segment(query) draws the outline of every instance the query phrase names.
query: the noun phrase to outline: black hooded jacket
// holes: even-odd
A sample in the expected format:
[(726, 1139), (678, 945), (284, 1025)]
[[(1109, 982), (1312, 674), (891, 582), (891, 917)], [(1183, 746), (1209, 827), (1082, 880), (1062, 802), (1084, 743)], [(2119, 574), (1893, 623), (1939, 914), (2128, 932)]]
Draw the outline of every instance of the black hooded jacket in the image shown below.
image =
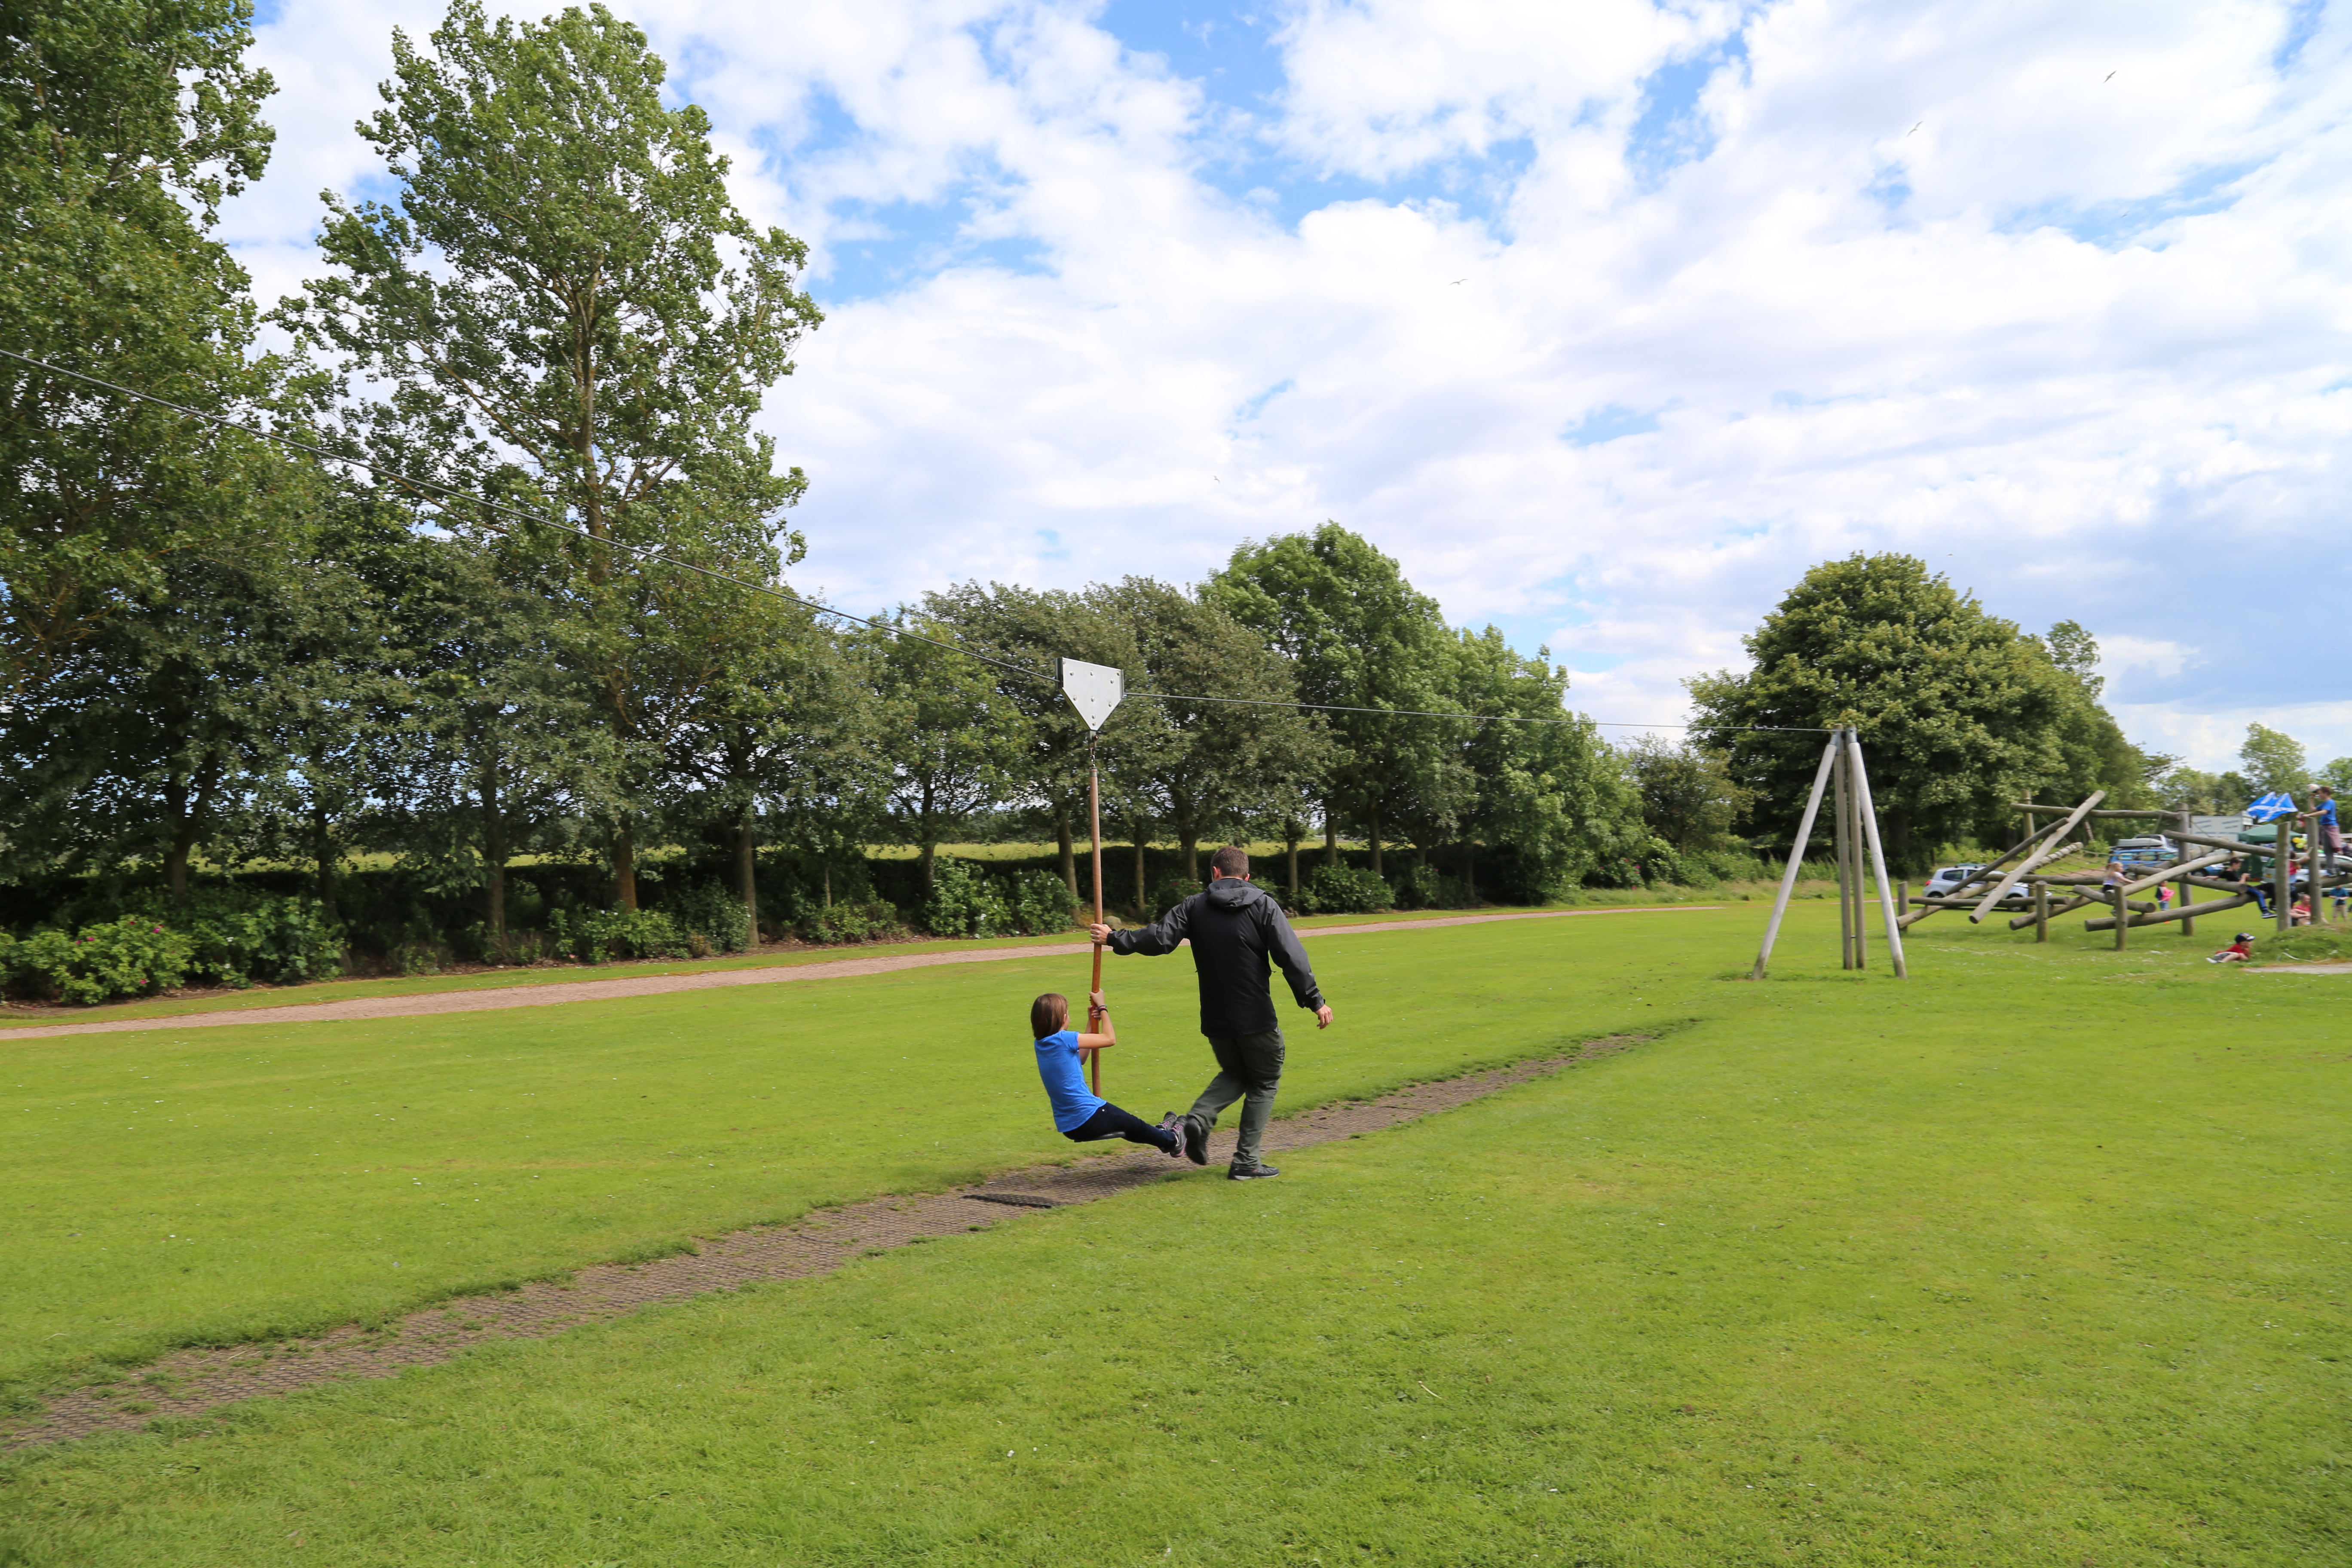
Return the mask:
[(1280, 963), (1299, 1006), (1312, 1010), (1325, 1005), (1303, 948), (1276, 900), (1254, 884), (1237, 878), (1219, 878), (1203, 892), (1186, 900), (1148, 928), (1113, 932), (1108, 944), (1114, 952), (1165, 955), (1189, 938), (1192, 947), (1200, 992), (1202, 1033), (1209, 1037), (1228, 1037), (1264, 1033), (1278, 1027), (1270, 991), (1270, 964)]

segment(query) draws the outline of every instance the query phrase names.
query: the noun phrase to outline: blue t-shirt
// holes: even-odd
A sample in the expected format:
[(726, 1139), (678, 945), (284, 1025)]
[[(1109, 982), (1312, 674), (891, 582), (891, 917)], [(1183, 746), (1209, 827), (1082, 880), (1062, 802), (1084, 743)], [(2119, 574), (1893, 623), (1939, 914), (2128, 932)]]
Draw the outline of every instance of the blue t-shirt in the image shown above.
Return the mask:
[(1066, 1029), (1034, 1041), (1039, 1073), (1051, 1105), (1056, 1131), (1066, 1133), (1079, 1128), (1108, 1102), (1087, 1090), (1076, 1030)]
[(2337, 825), (2336, 802), (2331, 799), (2322, 803), (2316, 807), (2315, 814), (2317, 820), (2331, 826)]

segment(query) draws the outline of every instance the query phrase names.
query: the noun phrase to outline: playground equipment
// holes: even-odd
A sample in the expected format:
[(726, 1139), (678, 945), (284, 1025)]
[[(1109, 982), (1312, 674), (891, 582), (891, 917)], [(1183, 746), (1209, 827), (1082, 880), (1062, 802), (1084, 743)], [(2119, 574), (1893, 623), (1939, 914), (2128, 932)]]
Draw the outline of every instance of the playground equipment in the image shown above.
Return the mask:
[[(2309, 922), (2324, 922), (2327, 892), (2352, 886), (2352, 858), (2326, 852), (2314, 834), (2307, 846), (2298, 845), (2293, 826), (2302, 815), (2285, 795), (2265, 795), (2246, 812), (2246, 825), (2234, 840), (2199, 833), (2188, 812), (2096, 808), (2105, 792), (2096, 792), (2074, 807), (2019, 801), (2014, 807), (2031, 816), (2053, 817), (1999, 859), (1982, 868), (1966, 868), (1961, 879), (1907, 902), (1913, 906), (1897, 923), (1906, 928), (1942, 910), (1966, 910), (1974, 924), (2020, 887), (2032, 901), (2032, 910), (2010, 920), (2010, 930), (2035, 927), (2037, 941), (2047, 941), (2050, 919), (2096, 904), (2106, 911), (2085, 921), (2085, 931), (2114, 931), (2116, 949), (2126, 948), (2131, 930), (2178, 922), (2183, 935), (2193, 935), (2196, 918), (2268, 900), (2278, 931), (2292, 929), (2297, 886), (2305, 889)], [(2144, 838), (2131, 841), (2140, 850), (2126, 862), (2119, 856), (2111, 873), (2043, 873), (2040, 868), (2072, 852), (2066, 842), (2076, 826), (2094, 819), (2154, 822), (2178, 849), (2166, 864)], [(2137, 897), (2170, 884), (2179, 889), (2179, 907), (2168, 909)], [(2210, 875), (2231, 860), (2245, 861), (2249, 874), (2235, 880)], [(2230, 896), (2199, 904), (2195, 895), (2200, 889)], [(2013, 859), (2019, 862), (1994, 879), (1996, 871)]]
[(1819, 765), (1750, 978), (1763, 980), (1826, 789), (1833, 788), (1833, 840), (1839, 892), (1843, 968), (1854, 971), (1865, 967), (1866, 890), (1863, 850), (1866, 848), (1894, 974), (1898, 979), (1908, 978), (1895, 895), (1888, 879), (1858, 731), (1851, 728), (1833, 730)]

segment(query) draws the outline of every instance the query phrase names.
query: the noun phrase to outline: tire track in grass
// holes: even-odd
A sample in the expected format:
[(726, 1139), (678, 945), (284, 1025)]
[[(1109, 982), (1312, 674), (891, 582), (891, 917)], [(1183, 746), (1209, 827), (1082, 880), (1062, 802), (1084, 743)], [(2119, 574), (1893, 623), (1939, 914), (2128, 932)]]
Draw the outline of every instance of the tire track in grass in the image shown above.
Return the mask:
[[(835, 1271), (862, 1257), (1014, 1220), (1029, 1210), (1097, 1201), (1163, 1179), (1225, 1179), (1216, 1164), (1230, 1154), (1234, 1134), (1214, 1133), (1206, 1172), (1145, 1149), (1003, 1173), (982, 1184), (932, 1194), (881, 1196), (816, 1213), (793, 1225), (750, 1229), (705, 1241), (690, 1251), (646, 1261), (594, 1265), (562, 1281), (535, 1282), (499, 1293), (455, 1299), (373, 1329), (354, 1325), (318, 1337), (173, 1352), (109, 1385), (89, 1385), (53, 1394), (41, 1413), (0, 1424), (0, 1447), (13, 1448), (139, 1430), (156, 1421), (178, 1422), (234, 1403), (354, 1378), (392, 1376), (410, 1368), (440, 1364), (486, 1342), (548, 1337), (580, 1324), (609, 1321), (656, 1303)], [(1374, 1132), (1467, 1104), (1500, 1090), (1656, 1037), (1630, 1034), (1596, 1038), (1568, 1053), (1407, 1088), (1371, 1100), (1336, 1102), (1274, 1121), (1265, 1135), (1268, 1152), (1290, 1151)]]

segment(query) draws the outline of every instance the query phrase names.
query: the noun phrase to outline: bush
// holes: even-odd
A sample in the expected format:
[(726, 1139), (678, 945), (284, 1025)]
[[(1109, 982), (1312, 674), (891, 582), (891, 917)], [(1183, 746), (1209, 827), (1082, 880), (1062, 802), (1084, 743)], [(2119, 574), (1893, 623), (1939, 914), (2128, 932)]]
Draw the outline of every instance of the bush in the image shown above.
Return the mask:
[(85, 1006), (125, 996), (148, 994), (182, 984), (194, 957), (191, 939), (145, 917), (127, 916), (114, 921), (87, 926), (71, 934), (54, 929), (42, 930), (22, 940), (0, 938), (0, 957), (11, 982), (43, 997)]
[(665, 911), (692, 945), (695, 938), (701, 938), (707, 951), (733, 952), (747, 947), (751, 930), (748, 915), (739, 897), (714, 880), (707, 880), (665, 900)]
[(1187, 878), (1180, 872), (1171, 871), (1162, 876), (1152, 885), (1149, 906), (1143, 912), (1148, 921), (1160, 917), (1194, 895), (1203, 891), (1205, 884), (1197, 878)]
[(920, 918), (924, 930), (940, 936), (982, 937), (999, 934), (1008, 929), (1014, 918), (1012, 905), (1000, 889), (1000, 884), (970, 863), (941, 856), (935, 862), (932, 893), (922, 908)]
[(1394, 898), (1386, 879), (1366, 868), (1327, 865), (1317, 868), (1302, 887), (1300, 900), (1302, 913), (1316, 914), (1381, 912), (1394, 908)]
[(672, 919), (663, 912), (648, 910), (557, 910), (550, 915), (551, 931), (559, 949), (587, 963), (601, 964), (615, 957), (677, 957), (685, 955), (688, 945)]
[(804, 940), (824, 944), (869, 942), (898, 935), (901, 930), (898, 910), (887, 902), (875, 901), (840, 902), (808, 912), (798, 924)]
[(1023, 934), (1044, 935), (1062, 933), (1071, 930), (1077, 903), (1057, 874), (1033, 868), (1019, 874), (1013, 881), (1010, 901), (1012, 924)]
[(195, 889), (185, 904), (174, 904), (163, 890), (148, 890), (129, 901), (133, 915), (186, 936), (193, 951), (185, 971), (190, 982), (244, 989), (257, 980), (269, 984), (289, 984), (338, 974), (343, 968), (344, 935), (340, 924), (327, 918), (321, 906), (306, 896), (265, 894), (229, 887)]

